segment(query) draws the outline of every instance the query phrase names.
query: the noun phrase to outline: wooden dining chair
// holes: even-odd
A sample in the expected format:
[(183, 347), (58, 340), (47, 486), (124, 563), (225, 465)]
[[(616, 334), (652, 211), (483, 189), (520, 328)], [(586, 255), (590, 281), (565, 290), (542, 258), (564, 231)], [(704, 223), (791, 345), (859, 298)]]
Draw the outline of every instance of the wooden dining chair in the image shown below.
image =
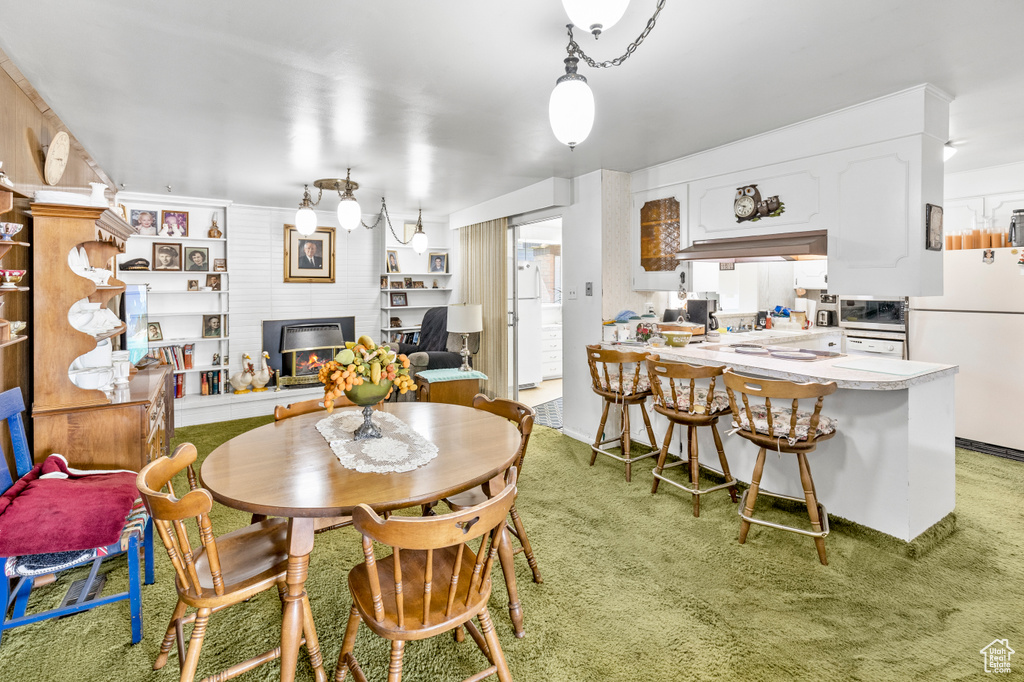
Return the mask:
[[(821, 564), (827, 565), (824, 539), (829, 533), (827, 510), (818, 500), (806, 455), (816, 449), (818, 443), (833, 438), (836, 433), (836, 421), (822, 414), (823, 399), (837, 390), (836, 383), (804, 383), (748, 377), (726, 369), (723, 375), (733, 415), (733, 424), (740, 436), (760, 447), (750, 484), (741, 497), (739, 512), (741, 519), (739, 542), (744, 543), (752, 523), (813, 537)], [(768, 449), (781, 453), (796, 454), (804, 495), (803, 499), (759, 490)], [(805, 503), (812, 527), (811, 531), (753, 518), (754, 507), (758, 494)], [(798, 409), (800, 399), (815, 399), (814, 409), (810, 412)], [(773, 406), (772, 399), (779, 400), (780, 406)], [(736, 402), (737, 393), (742, 403)]]
[[(482, 504), (440, 516), (380, 518), (369, 506), (359, 505), (353, 512), (354, 526), (363, 536), (364, 562), (350, 570), (348, 582), (353, 602), (335, 674), (336, 682), (343, 682), (349, 670), (359, 682), (367, 680), (353, 654), (359, 623), (364, 622), (374, 633), (392, 642), (388, 682), (401, 682), (404, 648), (407, 641), (421, 640), (464, 627), (492, 665), (486, 669), (467, 678), (464, 682), (478, 681), (495, 674), (503, 682), (511, 682), (511, 676), (487, 606), (492, 587), (491, 570), (498, 551), (501, 530), (515, 498), (517, 471), (511, 467), (503, 490)], [(383, 559), (377, 560), (374, 542), (390, 546), (393, 552)], [(469, 544), (477, 538), (481, 541), (475, 551)], [(480, 622), (479, 630), (471, 622), (474, 617)]]
[[(194, 679), (209, 619), (212, 613), (247, 600), (259, 593), (276, 587), (280, 598), (284, 599), (288, 552), (287, 519), (272, 518), (214, 538), (209, 516), (213, 501), (212, 495), (198, 485), (192, 465), (198, 453), (192, 444), (186, 443), (179, 446), (171, 456), (154, 460), (139, 472), (137, 480), (138, 489), (163, 541), (175, 571), (178, 600), (153, 668), (160, 669), (165, 665), (172, 645), (177, 642), (181, 682), (189, 682)], [(302, 603), (304, 643), (314, 668), (322, 670), (322, 660), (308, 599), (304, 594), (301, 598)], [(232, 678), (280, 656), (280, 647), (275, 645), (271, 650), (233, 666), (207, 679), (220, 681)], [(179, 499), (175, 494), (170, 479), (185, 469), (191, 490)], [(201, 547), (193, 548), (185, 524), (187, 519), (196, 519)], [(195, 623), (186, 651), (183, 627), (187, 623)], [(198, 611), (186, 616), (189, 607)]]

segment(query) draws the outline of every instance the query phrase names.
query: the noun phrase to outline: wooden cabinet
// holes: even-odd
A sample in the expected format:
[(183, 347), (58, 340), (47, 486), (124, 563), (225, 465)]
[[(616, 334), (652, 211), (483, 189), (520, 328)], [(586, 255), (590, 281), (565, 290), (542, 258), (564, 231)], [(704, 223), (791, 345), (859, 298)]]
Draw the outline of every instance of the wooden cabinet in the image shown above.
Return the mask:
[(689, 289), (690, 264), (673, 263), (675, 253), (669, 254), (663, 250), (671, 247), (680, 250), (689, 245), (687, 224), (688, 206), (688, 189), (686, 183), (674, 186), (632, 193), (630, 257), (633, 291), (676, 290), (679, 286), (681, 272), (686, 278), (685, 287)]

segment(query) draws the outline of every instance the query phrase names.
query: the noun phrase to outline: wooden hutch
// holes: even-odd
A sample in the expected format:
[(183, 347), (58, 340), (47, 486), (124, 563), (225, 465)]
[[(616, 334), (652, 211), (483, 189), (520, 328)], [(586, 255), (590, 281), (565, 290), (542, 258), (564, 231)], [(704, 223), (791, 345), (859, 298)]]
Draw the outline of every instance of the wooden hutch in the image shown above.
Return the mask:
[(97, 347), (98, 341), (124, 333), (125, 325), (97, 336), (77, 330), (69, 322), (68, 311), (75, 302), (84, 298), (105, 306), (125, 290), (125, 284), (114, 277), (103, 287), (73, 272), (67, 263), (70, 250), (83, 247), (92, 265), (114, 270), (114, 255), (124, 251), (126, 239), (136, 232), (122, 217), (107, 208), (36, 203), (31, 205), (33, 228), (34, 386), (32, 411), (34, 431), (34, 455), (37, 462), (54, 452), (64, 455), (72, 466), (81, 468), (138, 470), (152, 459), (165, 453), (168, 445), (167, 428), (172, 402), (167, 399), (170, 374), (166, 366), (147, 369), (133, 374), (128, 387), (115, 390), (112, 397), (103, 391), (78, 388), (67, 374), (73, 360)]

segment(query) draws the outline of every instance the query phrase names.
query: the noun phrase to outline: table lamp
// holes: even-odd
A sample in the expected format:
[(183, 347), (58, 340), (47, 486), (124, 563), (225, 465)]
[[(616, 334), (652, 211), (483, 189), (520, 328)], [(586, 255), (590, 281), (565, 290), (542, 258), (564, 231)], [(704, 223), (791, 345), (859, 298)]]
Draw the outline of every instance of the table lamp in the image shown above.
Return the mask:
[(448, 333), (458, 333), (462, 335), (462, 348), (460, 352), (462, 359), (461, 371), (471, 371), (468, 360), (470, 353), (468, 347), (468, 340), (469, 334), (483, 332), (482, 304), (450, 304), (448, 307), (447, 328)]

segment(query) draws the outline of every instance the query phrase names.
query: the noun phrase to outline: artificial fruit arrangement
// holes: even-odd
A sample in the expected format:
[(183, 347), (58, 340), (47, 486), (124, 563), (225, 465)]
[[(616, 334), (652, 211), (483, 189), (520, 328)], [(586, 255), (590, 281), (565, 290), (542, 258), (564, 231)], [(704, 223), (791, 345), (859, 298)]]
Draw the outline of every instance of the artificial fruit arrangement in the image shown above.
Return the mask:
[[(340, 351), (334, 359), (324, 364), (319, 371), (319, 379), (325, 386), (324, 405), (329, 413), (333, 410), (335, 400), (344, 394), (357, 405), (366, 404), (361, 398), (366, 397), (372, 404), (388, 398), (396, 387), (402, 395), (416, 385), (409, 372), (410, 362), (404, 354), (398, 354), (387, 345), (377, 346), (371, 338), (365, 335), (354, 342), (346, 342), (346, 348)], [(386, 387), (387, 395), (380, 395)], [(370, 389), (370, 383), (378, 390)], [(361, 389), (365, 384), (368, 389)]]

